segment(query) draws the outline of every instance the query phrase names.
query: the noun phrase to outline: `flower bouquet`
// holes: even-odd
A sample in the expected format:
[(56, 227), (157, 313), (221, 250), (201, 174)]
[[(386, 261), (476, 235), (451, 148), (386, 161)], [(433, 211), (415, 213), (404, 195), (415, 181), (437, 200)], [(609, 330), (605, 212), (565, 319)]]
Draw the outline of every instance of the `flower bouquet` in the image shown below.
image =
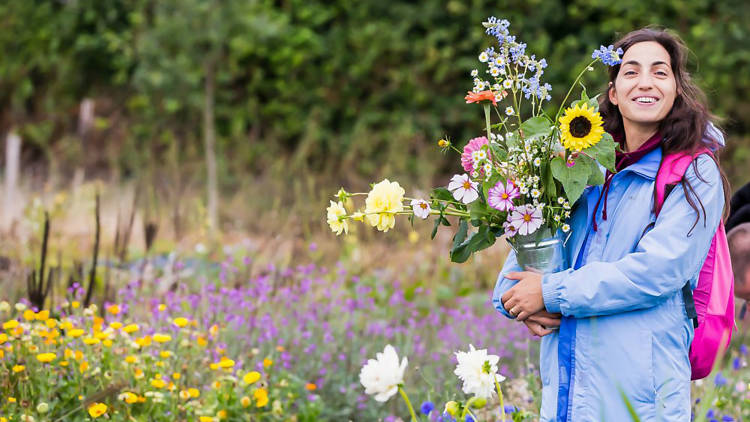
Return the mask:
[[(608, 65), (619, 64), (622, 51), (603, 47), (594, 51), (591, 62), (579, 73), (553, 118), (545, 112), (544, 105), (551, 100), (551, 86), (541, 80), (548, 62), (526, 54), (526, 44), (519, 41), (508, 30), (509, 22), (491, 17), (483, 25), (499, 44), (479, 53), (482, 70), (472, 69), (473, 88), (465, 97), (466, 103), (481, 104), (484, 114), (484, 134), (469, 140), (460, 150), (448, 139), (440, 139), (437, 144), (445, 151), (452, 150), (460, 154), (464, 174), (455, 174), (446, 186), (434, 188), (429, 198), (409, 198), (398, 183), (386, 179), (374, 185), (369, 193), (350, 193), (341, 188), (327, 210), (327, 222), (336, 234), (347, 233), (349, 220), (361, 221), (385, 232), (394, 227), (396, 216), (405, 215), (411, 220), (434, 217), (433, 239), (440, 225), (451, 226), (447, 217), (456, 217), (458, 221), (450, 253), (452, 262), (464, 262), (474, 253), (493, 245), (497, 237), (504, 234), (516, 252), (520, 264), (527, 269), (535, 269), (546, 272), (564, 269), (567, 264), (562, 253), (563, 240), (571, 228), (567, 222), (573, 205), (588, 185), (604, 184), (603, 167), (614, 171), (616, 142), (604, 131), (596, 97), (589, 98), (580, 79), (598, 61)], [(348, 212), (344, 205), (349, 198), (366, 195), (364, 209)], [(572, 92), (580, 84), (581, 97), (565, 107)]]

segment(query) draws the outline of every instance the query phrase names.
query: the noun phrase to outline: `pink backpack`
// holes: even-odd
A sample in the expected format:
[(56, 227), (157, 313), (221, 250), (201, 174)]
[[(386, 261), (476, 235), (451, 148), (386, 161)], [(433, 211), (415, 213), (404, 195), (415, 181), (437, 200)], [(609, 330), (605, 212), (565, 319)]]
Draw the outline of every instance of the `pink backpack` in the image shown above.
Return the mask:
[[(683, 296), (687, 313), (694, 323), (695, 333), (689, 352), (692, 380), (704, 378), (710, 374), (715, 360), (721, 349), (726, 349), (730, 341), (734, 324), (734, 279), (724, 224), (722, 219), (712, 240), (708, 254), (699, 274), (697, 286), (693, 291), (688, 283), (683, 288)], [(656, 202), (655, 213), (657, 217), (669, 192), (668, 189), (681, 181), (688, 167), (697, 156), (704, 153), (712, 154), (708, 149), (703, 149), (693, 155), (682, 153), (671, 154), (664, 157), (656, 177), (655, 198)]]

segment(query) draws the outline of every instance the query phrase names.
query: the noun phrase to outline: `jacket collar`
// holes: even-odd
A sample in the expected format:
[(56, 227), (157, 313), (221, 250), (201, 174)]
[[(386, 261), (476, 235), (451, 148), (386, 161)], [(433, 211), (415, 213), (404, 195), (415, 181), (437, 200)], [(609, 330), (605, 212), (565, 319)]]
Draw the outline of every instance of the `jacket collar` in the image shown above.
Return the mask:
[(645, 155), (637, 162), (620, 171), (618, 174), (624, 174), (622, 173), (632, 172), (651, 180), (655, 180), (658, 171), (662, 160), (662, 148), (658, 147)]

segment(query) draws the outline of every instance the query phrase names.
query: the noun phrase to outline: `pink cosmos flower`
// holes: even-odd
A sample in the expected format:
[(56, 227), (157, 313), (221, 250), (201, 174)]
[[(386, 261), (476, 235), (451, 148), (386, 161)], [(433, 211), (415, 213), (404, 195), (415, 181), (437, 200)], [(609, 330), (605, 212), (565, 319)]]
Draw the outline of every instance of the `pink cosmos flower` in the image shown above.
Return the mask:
[(503, 184), (500, 180), (496, 185), (488, 190), (488, 202), (491, 207), (501, 211), (510, 211), (514, 208), (512, 200), (518, 198), (520, 195), (519, 190), (512, 181), (508, 181), (507, 184)]
[[(471, 139), (464, 148), (462, 153), (461, 158), (462, 165), (465, 171), (470, 174), (475, 170), (473, 166), (472, 152), (479, 150), (488, 143), (487, 137), (481, 136), (483, 137), (479, 137)], [(478, 171), (481, 169), (475, 169)]]
[(528, 235), (533, 233), (541, 226), (543, 221), (541, 208), (539, 209), (531, 205), (527, 204), (513, 208), (514, 209), (509, 216), (510, 224), (517, 228), (520, 235)]
[(507, 237), (511, 237), (515, 236), (517, 232), (517, 228), (511, 222), (507, 221), (503, 223), (504, 232)]
[(478, 193), (477, 189), (478, 183), (470, 180), (469, 176), (466, 174), (461, 175), (454, 175), (451, 180), (448, 186), (448, 190), (452, 192), (454, 199), (462, 202), (465, 204), (469, 204), (478, 198)]

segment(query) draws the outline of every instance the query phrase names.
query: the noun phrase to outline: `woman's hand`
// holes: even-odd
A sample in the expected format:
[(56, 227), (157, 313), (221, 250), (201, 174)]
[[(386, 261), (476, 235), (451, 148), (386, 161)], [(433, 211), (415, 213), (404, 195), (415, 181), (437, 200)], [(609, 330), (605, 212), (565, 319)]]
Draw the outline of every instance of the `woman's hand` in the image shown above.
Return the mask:
[(522, 321), (527, 327), (532, 335), (542, 337), (551, 333), (560, 326), (562, 314), (556, 313), (550, 313), (544, 310), (529, 316), (526, 320)]
[(529, 317), (534, 314), (545, 309), (542, 293), (542, 274), (535, 272), (526, 271), (522, 272), (514, 272), (508, 273), (505, 277), (509, 279), (519, 280), (518, 283), (503, 294), (501, 299), (504, 307), (510, 314), (515, 316), (517, 320), (524, 321)]

